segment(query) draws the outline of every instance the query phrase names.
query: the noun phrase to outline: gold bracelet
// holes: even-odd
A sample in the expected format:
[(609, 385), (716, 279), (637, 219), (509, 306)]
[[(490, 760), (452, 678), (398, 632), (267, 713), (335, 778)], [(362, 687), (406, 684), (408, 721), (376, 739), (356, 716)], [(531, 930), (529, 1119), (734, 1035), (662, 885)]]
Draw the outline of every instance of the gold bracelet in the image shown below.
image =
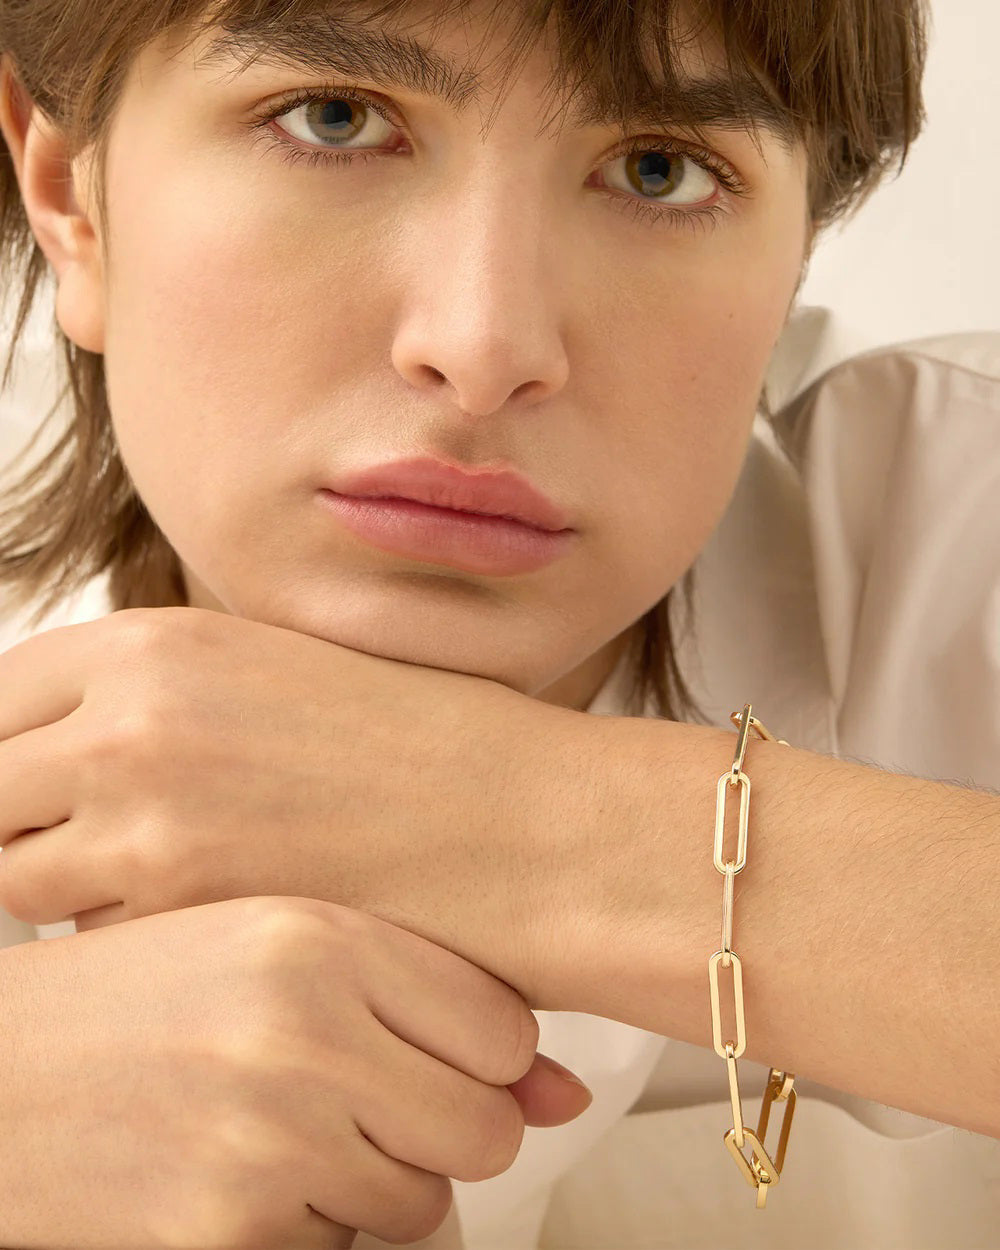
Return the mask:
[[(746, 1045), (741, 960), (732, 949), (733, 895), (734, 876), (746, 866), (750, 781), (743, 769), (749, 730), (751, 726), (761, 739), (788, 745), (785, 740), (776, 739), (752, 713), (749, 702), (740, 713), (735, 711), (730, 717), (739, 730), (732, 768), (718, 779), (714, 852), (714, 866), (725, 876), (723, 910), (722, 947), (709, 958), (709, 978), (715, 1051), (727, 1064), (734, 1124), (724, 1135), (724, 1142), (746, 1180), (756, 1191), (756, 1208), (764, 1209), (768, 1187), (779, 1183), (797, 1095), (793, 1087), (794, 1075), (770, 1068), (756, 1132), (744, 1127), (736, 1061), (744, 1052)], [(718, 977), (719, 964), (733, 968), (737, 1042), (722, 1040)], [(726, 805), (729, 788), (741, 787), (737, 860), (722, 861)], [(771, 1105), (774, 1100), (787, 1103), (775, 1159), (771, 1159), (763, 1146)], [(750, 1162), (743, 1154), (746, 1137), (751, 1139), (753, 1150)]]

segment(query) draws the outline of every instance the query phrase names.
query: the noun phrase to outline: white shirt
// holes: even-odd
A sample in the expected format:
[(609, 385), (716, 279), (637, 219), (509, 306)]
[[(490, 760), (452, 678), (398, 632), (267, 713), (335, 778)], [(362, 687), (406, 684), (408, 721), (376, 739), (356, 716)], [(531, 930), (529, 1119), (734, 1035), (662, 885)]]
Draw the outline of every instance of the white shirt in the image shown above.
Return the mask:
[[(964, 334), (850, 354), (842, 327), (823, 309), (804, 308), (790, 321), (767, 374), (773, 422), (759, 416), (731, 506), (697, 560), (694, 635), (681, 640), (678, 660), (693, 693), (714, 724), (733, 729), (728, 715), (748, 702), (768, 727), (792, 745), (927, 778), (1000, 789), (1000, 333)], [(569, 1126), (526, 1129), (521, 1153), (506, 1174), (478, 1184), (453, 1181), (455, 1204), (441, 1230), (418, 1245), (429, 1250), (693, 1250), (712, 1248), (969, 1250), (997, 1246), (1000, 1217), (1000, 1141), (874, 1103), (795, 1075), (798, 1098), (782, 1179), (762, 1213), (722, 1142), (732, 1122), (726, 1071), (707, 1034), (704, 1047), (682, 1043), (599, 1017), (539, 1010), (540, 1049), (580, 1075), (595, 1093), (593, 1105)], [(42, 626), (102, 617), (109, 609), (100, 581)], [(744, 1121), (756, 1125), (768, 1068), (740, 1060)], [(36, 928), (0, 914), (0, 946), (76, 932), (72, 923)], [(594, 715), (624, 715), (624, 658), (587, 710)], [(0, 648), (17, 641), (17, 622), (0, 627)], [(360, 1233), (355, 1250), (372, 1250), (387, 1244)], [(991, 1021), (983, 1020), (983, 1034), (968, 1045), (991, 1044)], [(983, 976), (990, 976), (990, 951), (983, 951)]]

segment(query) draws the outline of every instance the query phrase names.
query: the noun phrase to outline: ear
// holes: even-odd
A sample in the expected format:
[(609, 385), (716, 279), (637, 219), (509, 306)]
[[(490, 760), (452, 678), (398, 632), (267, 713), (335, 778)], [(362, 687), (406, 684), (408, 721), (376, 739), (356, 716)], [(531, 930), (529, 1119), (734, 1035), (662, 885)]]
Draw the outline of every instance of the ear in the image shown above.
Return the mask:
[(101, 355), (104, 351), (104, 268), (100, 240), (86, 212), (85, 177), (89, 169), (83, 156), (72, 162), (63, 136), (34, 103), (16, 77), (8, 55), (0, 59), (0, 128), (9, 150), (31, 230), (54, 271), (57, 284), (56, 320), (67, 337), (81, 348)]

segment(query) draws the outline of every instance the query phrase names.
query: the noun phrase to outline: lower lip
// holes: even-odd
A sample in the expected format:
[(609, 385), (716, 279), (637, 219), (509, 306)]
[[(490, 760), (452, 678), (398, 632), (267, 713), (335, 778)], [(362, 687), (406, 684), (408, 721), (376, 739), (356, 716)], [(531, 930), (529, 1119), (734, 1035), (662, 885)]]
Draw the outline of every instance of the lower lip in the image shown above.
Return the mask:
[(551, 534), (514, 521), (439, 508), (404, 499), (362, 499), (322, 489), (319, 493), (322, 502), (352, 531), (379, 549), (421, 561), (451, 566), (467, 572), (500, 576), (538, 571), (567, 553), (576, 534), (572, 529)]

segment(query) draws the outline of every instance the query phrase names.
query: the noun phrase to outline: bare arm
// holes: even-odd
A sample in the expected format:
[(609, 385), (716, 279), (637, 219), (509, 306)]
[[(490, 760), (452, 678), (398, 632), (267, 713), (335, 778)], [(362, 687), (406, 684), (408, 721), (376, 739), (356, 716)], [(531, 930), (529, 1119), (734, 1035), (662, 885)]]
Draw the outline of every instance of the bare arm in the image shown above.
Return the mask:
[[(1000, 1062), (995, 1041), (1000, 1021), (1000, 981), (994, 963), (1000, 931), (995, 870), (1000, 842), (1000, 797), (990, 791), (905, 776), (751, 737), (744, 768), (751, 781), (747, 866), (735, 877), (733, 949), (742, 959), (748, 1059), (923, 1116), (1000, 1139)], [(716, 781), (732, 765), (735, 732), (633, 718), (581, 717), (564, 721), (567, 736), (548, 818), (555, 847), (552, 912), (539, 948), (539, 999), (546, 1007), (608, 1016), (682, 1041), (712, 1047), (708, 959), (721, 945), (723, 877), (713, 866)], [(720, 974), (724, 1036), (733, 1036), (731, 971)], [(725, 858), (736, 858), (738, 801), (727, 806)], [(720, 1097), (727, 1089), (724, 1062), (719, 1061)]]

